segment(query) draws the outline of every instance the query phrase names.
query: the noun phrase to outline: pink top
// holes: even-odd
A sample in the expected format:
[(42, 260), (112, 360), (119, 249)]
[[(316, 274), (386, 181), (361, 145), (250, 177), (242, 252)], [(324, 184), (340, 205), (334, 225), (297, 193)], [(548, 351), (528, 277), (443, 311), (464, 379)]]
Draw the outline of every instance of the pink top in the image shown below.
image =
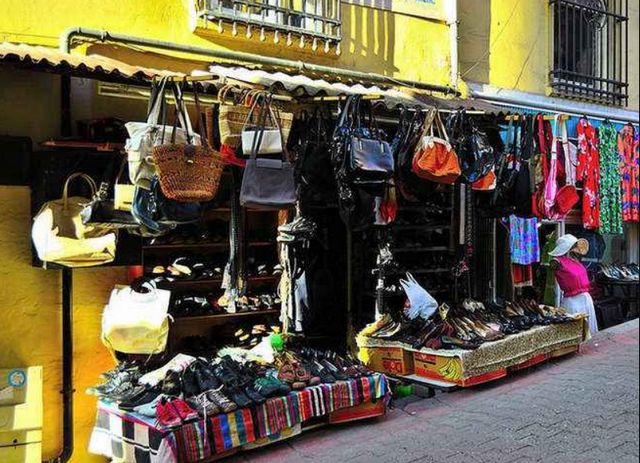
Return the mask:
[(559, 265), (555, 272), (556, 279), (565, 297), (569, 297), (584, 293), (589, 291), (590, 285), (586, 269), (580, 262), (568, 257), (563, 256), (555, 258)]

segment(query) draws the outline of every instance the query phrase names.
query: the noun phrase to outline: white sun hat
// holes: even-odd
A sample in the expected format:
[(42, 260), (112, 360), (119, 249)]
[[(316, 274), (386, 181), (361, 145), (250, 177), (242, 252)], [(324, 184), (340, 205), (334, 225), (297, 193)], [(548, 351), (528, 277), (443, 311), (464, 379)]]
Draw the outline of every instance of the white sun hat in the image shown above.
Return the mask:
[(571, 234), (565, 234), (558, 239), (555, 246), (553, 250), (549, 252), (549, 255), (555, 257), (562, 256), (568, 253), (578, 241), (578, 238)]

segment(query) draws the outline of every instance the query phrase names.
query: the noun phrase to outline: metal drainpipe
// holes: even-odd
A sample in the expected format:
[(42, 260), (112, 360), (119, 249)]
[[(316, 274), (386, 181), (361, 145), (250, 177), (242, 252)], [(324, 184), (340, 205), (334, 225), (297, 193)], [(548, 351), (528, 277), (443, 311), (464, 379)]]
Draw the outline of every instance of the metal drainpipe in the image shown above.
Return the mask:
[(65, 267), (62, 271), (62, 344), (63, 356), (62, 367), (63, 385), (62, 389), (63, 403), (63, 448), (61, 454), (54, 460), (58, 463), (65, 463), (69, 461), (73, 453), (74, 443), (73, 408), (73, 395), (74, 391), (73, 386), (73, 282), (72, 269)]
[(449, 86), (438, 85), (403, 79), (396, 79), (376, 73), (368, 73), (333, 67), (313, 64), (304, 62), (258, 55), (249, 53), (212, 49), (187, 45), (182, 45), (165, 41), (144, 38), (109, 32), (104, 30), (90, 29), (78, 27), (73, 27), (64, 31), (60, 36), (60, 50), (66, 53), (70, 52), (72, 38), (81, 37), (97, 39), (104, 42), (113, 42), (194, 54), (214, 58), (287, 68), (298, 69), (301, 73), (307, 71), (328, 74), (356, 80), (362, 80), (374, 83), (389, 85), (400, 85), (405, 87), (432, 91), (459, 96), (460, 92), (456, 89)]

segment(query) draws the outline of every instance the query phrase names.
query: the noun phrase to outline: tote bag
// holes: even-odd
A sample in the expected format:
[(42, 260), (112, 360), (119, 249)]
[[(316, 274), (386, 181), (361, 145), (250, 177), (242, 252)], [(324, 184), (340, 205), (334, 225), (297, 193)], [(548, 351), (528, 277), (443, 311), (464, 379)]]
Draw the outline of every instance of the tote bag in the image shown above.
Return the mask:
[(46, 263), (50, 262), (68, 267), (90, 267), (112, 262), (115, 256), (117, 234), (113, 230), (89, 224), (83, 224), (81, 215), (86, 206), (92, 200), (82, 197), (69, 197), (68, 190), (70, 183), (75, 179), (83, 179), (90, 187), (93, 197), (96, 193), (96, 186), (92, 178), (83, 173), (75, 173), (67, 178), (63, 187), (62, 198), (45, 203), (35, 217), (32, 228), (32, 239), (39, 259)]
[[(174, 127), (160, 122), (164, 109), (165, 90), (168, 83), (164, 78), (154, 87), (150, 100), (150, 107), (146, 122), (129, 122), (125, 124), (129, 137), (126, 142), (125, 148), (127, 152), (129, 173), (130, 180), (133, 185), (148, 189), (150, 188), (151, 180), (156, 173), (154, 162), (151, 154), (154, 147), (160, 145), (171, 137)], [(191, 145), (201, 145), (201, 136), (193, 133), (188, 115), (184, 118), (181, 114), (181, 127), (176, 127), (173, 140), (178, 144), (186, 144), (189, 135), (191, 134)]]
[(164, 351), (166, 346), (169, 328), (169, 318), (168, 311), (170, 299), (170, 291), (158, 289), (153, 282), (145, 282), (141, 287), (146, 289), (147, 293), (137, 292), (131, 286), (117, 287), (113, 289), (108, 303), (103, 311), (102, 324), (102, 341), (111, 350), (129, 354), (156, 354)]

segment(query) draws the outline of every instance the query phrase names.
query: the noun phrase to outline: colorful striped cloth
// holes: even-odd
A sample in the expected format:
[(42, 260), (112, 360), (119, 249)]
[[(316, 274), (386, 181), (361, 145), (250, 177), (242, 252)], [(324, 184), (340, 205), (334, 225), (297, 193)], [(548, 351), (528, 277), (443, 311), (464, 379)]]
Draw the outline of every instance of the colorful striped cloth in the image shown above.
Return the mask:
[(381, 399), (388, 400), (390, 393), (386, 376), (376, 373), (369, 376), (333, 384), (322, 384), (293, 392), (286, 396), (269, 399), (261, 405), (207, 418), (206, 427), (204, 420), (188, 423), (173, 429), (162, 428), (154, 420), (136, 414), (120, 411), (115, 405), (99, 402), (97, 422), (91, 437), (90, 451), (111, 458), (123, 458), (127, 462), (137, 463), (174, 462), (195, 462), (275, 434), (312, 418), (326, 415), (334, 411)]

